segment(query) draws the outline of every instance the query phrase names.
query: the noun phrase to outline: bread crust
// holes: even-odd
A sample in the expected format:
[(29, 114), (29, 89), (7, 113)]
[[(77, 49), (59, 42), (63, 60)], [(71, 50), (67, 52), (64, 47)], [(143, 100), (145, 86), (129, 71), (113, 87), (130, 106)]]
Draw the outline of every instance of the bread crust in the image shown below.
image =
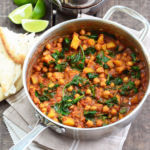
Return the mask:
[(2, 27), (0, 27), (0, 36), (3, 44), (8, 55), (15, 63), (23, 65), (24, 61), (26, 56), (24, 55), (17, 55), (19, 56), (13, 55), (13, 52), (12, 54), (8, 43), (7, 44), (7, 40), (5, 40), (5, 37), (2, 30)]

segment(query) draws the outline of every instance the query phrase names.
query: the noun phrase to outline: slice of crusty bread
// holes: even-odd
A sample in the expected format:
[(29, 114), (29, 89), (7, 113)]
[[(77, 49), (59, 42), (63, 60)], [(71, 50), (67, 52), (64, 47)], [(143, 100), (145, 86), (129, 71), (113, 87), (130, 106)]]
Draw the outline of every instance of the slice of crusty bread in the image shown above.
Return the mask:
[(11, 94), (12, 94), (16, 93), (17, 89), (15, 85), (19, 78), (20, 78), (21, 74), (21, 66), (20, 64), (16, 64), (8, 55), (6, 51), (4, 46), (3, 45), (1, 38), (0, 39), (0, 101), (3, 100), (3, 99)]
[(9, 56), (12, 58), (15, 63), (19, 64), (23, 64), (24, 62), (24, 60), (30, 48), (31, 48), (35, 41), (35, 35), (34, 33), (28, 34), (21, 34), (21, 33), (19, 34), (9, 30), (9, 29), (4, 27), (0, 27), (0, 36), (2, 40), (4, 46)]

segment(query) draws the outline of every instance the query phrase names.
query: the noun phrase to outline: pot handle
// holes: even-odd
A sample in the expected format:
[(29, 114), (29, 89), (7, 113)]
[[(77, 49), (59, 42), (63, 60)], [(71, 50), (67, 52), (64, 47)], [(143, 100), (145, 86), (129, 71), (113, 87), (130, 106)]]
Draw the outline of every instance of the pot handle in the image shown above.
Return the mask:
[(10, 150), (25, 150), (25, 148), (27, 148), (38, 135), (49, 126), (45, 126), (42, 124), (38, 124), (37, 126), (24, 137), (16, 144), (9, 149)]
[(115, 11), (120, 11), (125, 13), (138, 20), (143, 23), (144, 27), (142, 30), (142, 32), (140, 34), (139, 38), (142, 42), (144, 40), (149, 30), (149, 23), (146, 18), (145, 18), (137, 12), (134, 10), (130, 8), (123, 6), (116, 5), (116, 6), (111, 7), (106, 13), (103, 18), (103, 19), (108, 20)]
[(65, 133), (65, 128), (62, 128), (56, 125), (51, 122), (46, 123), (45, 125), (41, 123), (38, 124), (34, 127), (36, 128), (34, 128), (25, 136), (16, 144), (9, 149), (10, 150), (25, 150), (32, 142), (39, 134), (47, 128), (49, 127), (55, 131), (56, 132), (60, 134)]

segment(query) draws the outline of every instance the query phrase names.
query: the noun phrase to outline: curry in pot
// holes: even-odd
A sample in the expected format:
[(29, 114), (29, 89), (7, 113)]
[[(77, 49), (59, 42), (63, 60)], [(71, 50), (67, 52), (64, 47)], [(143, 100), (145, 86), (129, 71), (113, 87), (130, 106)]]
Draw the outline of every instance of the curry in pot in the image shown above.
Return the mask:
[(145, 62), (141, 59), (139, 54), (135, 52), (135, 50), (130, 48), (125, 45), (115, 37), (106, 33), (101, 32), (97, 33), (86, 32), (83, 28), (79, 33), (75, 33), (62, 37), (57, 38), (56, 40), (47, 42), (44, 49), (33, 66), (30, 78), (29, 91), (34, 103), (47, 116), (57, 122), (73, 127), (82, 128), (101, 127), (115, 122), (121, 119), (127, 115), (136, 107), (143, 97), (145, 93), (147, 85), (146, 70)]

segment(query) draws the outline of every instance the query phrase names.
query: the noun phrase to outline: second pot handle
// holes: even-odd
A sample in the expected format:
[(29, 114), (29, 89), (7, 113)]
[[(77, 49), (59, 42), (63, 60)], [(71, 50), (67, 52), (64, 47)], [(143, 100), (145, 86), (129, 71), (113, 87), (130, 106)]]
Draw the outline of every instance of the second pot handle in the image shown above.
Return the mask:
[(111, 7), (106, 13), (103, 18), (103, 19), (108, 20), (115, 11), (120, 11), (125, 13), (138, 20), (143, 23), (144, 27), (141, 33), (140, 34), (139, 38), (142, 42), (144, 40), (149, 30), (149, 23), (146, 18), (145, 18), (137, 12), (134, 10), (130, 8), (123, 6), (116, 5), (116, 6)]

